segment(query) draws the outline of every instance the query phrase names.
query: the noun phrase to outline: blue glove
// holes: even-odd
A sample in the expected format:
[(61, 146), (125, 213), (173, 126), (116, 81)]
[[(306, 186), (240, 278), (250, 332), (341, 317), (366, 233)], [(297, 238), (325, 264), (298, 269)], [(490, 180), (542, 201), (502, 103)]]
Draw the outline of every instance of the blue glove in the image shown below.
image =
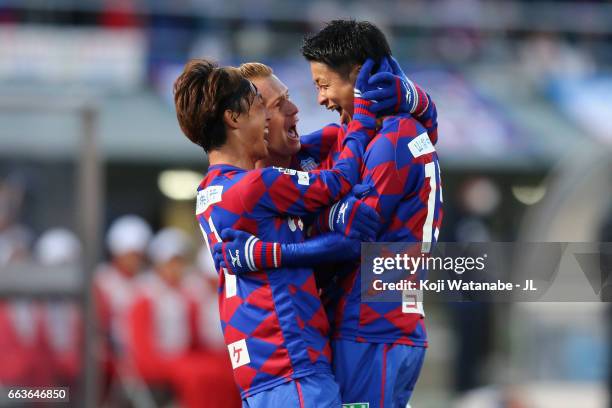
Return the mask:
[[(220, 233), (225, 242), (215, 244), (213, 257), (217, 268), (225, 268), (236, 275), (261, 270), (282, 267), (309, 267), (325, 262), (334, 261), (338, 262), (356, 260), (360, 258), (360, 241), (348, 238), (340, 234), (330, 233), (318, 236), (301, 243), (285, 243), (287, 244), (262, 242), (252, 235), (242, 231), (226, 229)], [(267, 258), (271, 255), (265, 250), (266, 246), (270, 248), (278, 248), (277, 258), (278, 262), (275, 266), (271, 268)], [(254, 244), (255, 240), (262, 245)], [(240, 262), (233, 260), (239, 258)]]
[(354, 92), (354, 111), (352, 119), (361, 123), (366, 129), (375, 129), (376, 123), (376, 114), (370, 109), (373, 103), (372, 98), (364, 98), (362, 94), (373, 89), (368, 83), (371, 75), (371, 72), (375, 64), (374, 59), (368, 58), (361, 67), (355, 83)]
[(371, 242), (375, 240), (380, 223), (380, 218), (375, 210), (352, 195), (348, 195), (330, 207), (328, 218), (329, 231), (341, 233), (349, 238), (356, 239), (360, 241)]
[(361, 183), (353, 186), (352, 191), (351, 189), (351, 194), (357, 198), (360, 199), (367, 197), (372, 189), (372, 185), (365, 183)]
[(213, 258), (216, 269), (225, 268), (231, 273), (238, 275), (259, 270), (279, 268), (281, 260), (281, 251), (280, 244), (263, 242), (256, 237), (244, 231), (229, 229), (223, 229), (220, 236), (223, 241), (214, 245), (213, 250)]
[(379, 113), (383, 112), (390, 113), (413, 113), (417, 106), (418, 100), (418, 93), (413, 83), (406, 76), (397, 62), (392, 57), (382, 59), (380, 70), (369, 78), (367, 87), (369, 90), (361, 94), (362, 98), (377, 101), (370, 108), (371, 112)]

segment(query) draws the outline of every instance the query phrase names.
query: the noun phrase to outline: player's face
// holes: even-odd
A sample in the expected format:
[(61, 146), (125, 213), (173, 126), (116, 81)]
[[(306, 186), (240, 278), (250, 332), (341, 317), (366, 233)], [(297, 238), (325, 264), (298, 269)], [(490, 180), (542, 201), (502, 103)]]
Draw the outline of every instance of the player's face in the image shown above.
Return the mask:
[(268, 157), (269, 133), (269, 123), (270, 117), (264, 104), (261, 94), (257, 92), (248, 112), (238, 116), (238, 120), (241, 130), (241, 135), (242, 141), (247, 148), (250, 158), (255, 161), (264, 159)]
[(353, 115), (354, 103), (353, 105), (354, 89), (354, 78), (343, 76), (324, 63), (316, 62), (311, 62), (310, 65), (312, 77), (318, 92), (318, 103), (330, 110), (338, 111), (342, 123), (348, 123)]
[(298, 109), (289, 98), (288, 89), (276, 76), (272, 75), (267, 77), (254, 79), (253, 82), (261, 94), (270, 116), (269, 127), (269, 142), (268, 149), (271, 154), (283, 157), (289, 157), (297, 154), (300, 148), (300, 140), (296, 129)]

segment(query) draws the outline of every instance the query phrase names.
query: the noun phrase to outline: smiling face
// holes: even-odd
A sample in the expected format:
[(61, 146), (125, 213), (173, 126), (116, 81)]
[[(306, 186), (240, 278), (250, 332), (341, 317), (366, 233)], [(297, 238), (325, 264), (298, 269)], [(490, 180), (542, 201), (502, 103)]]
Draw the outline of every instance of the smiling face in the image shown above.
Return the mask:
[(274, 75), (254, 78), (252, 80), (261, 94), (265, 105), (270, 117), (269, 126), (269, 141), (268, 150), (270, 155), (274, 155), (284, 158), (289, 158), (297, 153), (300, 148), (300, 142), (296, 127), (298, 120), (298, 109), (289, 98), (288, 88)]
[(356, 76), (354, 68), (348, 76), (341, 74), (334, 70), (327, 64), (312, 61), (310, 64), (312, 78), (317, 89), (318, 95), (317, 100), (320, 105), (324, 106), (329, 110), (333, 110), (339, 113), (341, 122), (348, 123), (353, 115), (354, 107), (353, 99), (354, 97), (354, 87)]
[(268, 157), (269, 135), (269, 124), (270, 116), (264, 104), (262, 95), (257, 92), (247, 112), (240, 114), (235, 118), (239, 131), (239, 137), (249, 156), (254, 161), (261, 160)]

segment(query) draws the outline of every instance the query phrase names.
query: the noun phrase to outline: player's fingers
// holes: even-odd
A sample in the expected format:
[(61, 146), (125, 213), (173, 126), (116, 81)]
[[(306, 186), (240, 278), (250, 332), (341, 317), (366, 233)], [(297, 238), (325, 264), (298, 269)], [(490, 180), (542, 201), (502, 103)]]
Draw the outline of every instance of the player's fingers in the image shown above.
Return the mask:
[(374, 209), (369, 206), (365, 204), (361, 203), (359, 210), (360, 214), (359, 220), (363, 225), (363, 229), (369, 231), (367, 232), (375, 234), (380, 224), (380, 218), (378, 214)]
[(367, 79), (370, 75), (372, 69), (374, 65), (375, 64), (373, 59), (369, 58), (364, 62), (364, 63), (361, 68), (358, 75), (358, 82), (360, 82), (363, 84), (367, 83)]
[(361, 71), (365, 73), (369, 76), (371, 73), (372, 69), (375, 64), (375, 62), (372, 58), (368, 58), (364, 63), (361, 68)]
[(215, 264), (216, 269), (219, 270), (221, 261), (223, 260), (222, 255), (218, 254), (216, 254), (213, 256), (213, 260)]
[(369, 110), (374, 113), (378, 113), (392, 108), (397, 105), (397, 101), (394, 99), (385, 99), (385, 100), (374, 102), (371, 106), (370, 104)]
[(380, 101), (389, 99), (393, 97), (394, 92), (385, 87), (380, 89), (376, 89), (367, 91), (362, 94), (362, 98), (372, 101)]
[(217, 242), (219, 243), (215, 243), (213, 247), (213, 255), (217, 253), (221, 253), (222, 252), (223, 244), (222, 242)]
[(381, 225), (380, 224), (380, 217), (378, 213), (375, 209), (368, 205), (362, 202), (362, 205), (360, 206), (360, 210), (364, 212), (366, 215), (366, 219), (370, 222), (375, 226)]
[(220, 236), (223, 241), (230, 241), (234, 239), (236, 235), (237, 231), (230, 228), (226, 228), (222, 230)]
[(378, 84), (382, 85), (386, 84), (393, 83), (394, 79), (395, 79), (395, 75), (390, 72), (378, 72), (370, 77), (368, 81), (369, 86), (370, 85), (374, 85)]
[(389, 58), (388, 56), (389, 64), (393, 73), (401, 76), (405, 76), (405, 75), (401, 67), (398, 62), (394, 57), (390, 56)]
[(371, 189), (370, 185), (366, 183), (361, 183), (353, 186), (352, 191), (352, 193), (356, 198), (360, 199), (364, 197), (368, 194)]
[(383, 57), (380, 62), (377, 72), (380, 73), (387, 72), (391, 72), (391, 70), (392, 70), (388, 60), (386, 57)]
[(376, 233), (378, 226), (378, 221), (376, 217), (372, 217), (371, 208), (359, 201), (358, 205), (357, 212), (353, 221), (352, 230), (356, 231), (359, 234), (361, 239), (367, 241), (371, 241), (374, 237)]

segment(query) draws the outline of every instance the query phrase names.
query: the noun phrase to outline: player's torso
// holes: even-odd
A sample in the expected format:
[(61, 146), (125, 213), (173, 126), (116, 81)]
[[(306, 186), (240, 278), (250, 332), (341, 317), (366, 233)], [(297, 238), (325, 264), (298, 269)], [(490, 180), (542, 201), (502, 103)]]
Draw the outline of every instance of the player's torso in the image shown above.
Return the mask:
[[(312, 269), (296, 268), (290, 270), (282, 269), (249, 273), (238, 277), (225, 273), (219, 274), (219, 308), (224, 335), (234, 370), (236, 380), (244, 396), (266, 389), (280, 382), (307, 374), (313, 370), (328, 370), (330, 353), (327, 339), (329, 332), (328, 322), (318, 297)], [(230, 228), (244, 230), (265, 241), (274, 242), (300, 242), (304, 240), (303, 223), (299, 217), (255, 217), (244, 208), (242, 189), (246, 172), (224, 168), (220, 169), (214, 168), (203, 181), (198, 196), (198, 220), (211, 248), (216, 243), (220, 241), (219, 235), (223, 229)]]
[[(424, 129), (412, 118), (401, 116), (385, 120), (381, 129), (367, 147), (361, 172), (361, 182), (373, 186), (374, 190), (364, 201), (385, 215), (377, 238), (377, 242), (435, 242), (442, 219), (442, 200), (440, 172), (437, 154)], [(360, 270), (354, 268), (344, 272), (338, 284), (342, 294), (335, 305), (334, 337), (370, 342), (395, 343), (426, 346), (427, 338), (420, 306), (403, 310), (401, 303), (380, 302), (372, 303), (362, 302), (360, 294), (361, 287)], [(331, 167), (338, 154), (344, 132), (343, 127), (336, 144), (327, 158), (321, 163), (321, 167)], [(400, 179), (407, 183), (389, 182), (384, 173), (398, 170)], [(380, 151), (388, 151), (391, 147), (395, 150), (394, 163), (389, 162), (389, 157), (381, 157)], [(408, 123), (415, 131), (407, 132), (398, 130), (400, 120), (404, 129)]]

